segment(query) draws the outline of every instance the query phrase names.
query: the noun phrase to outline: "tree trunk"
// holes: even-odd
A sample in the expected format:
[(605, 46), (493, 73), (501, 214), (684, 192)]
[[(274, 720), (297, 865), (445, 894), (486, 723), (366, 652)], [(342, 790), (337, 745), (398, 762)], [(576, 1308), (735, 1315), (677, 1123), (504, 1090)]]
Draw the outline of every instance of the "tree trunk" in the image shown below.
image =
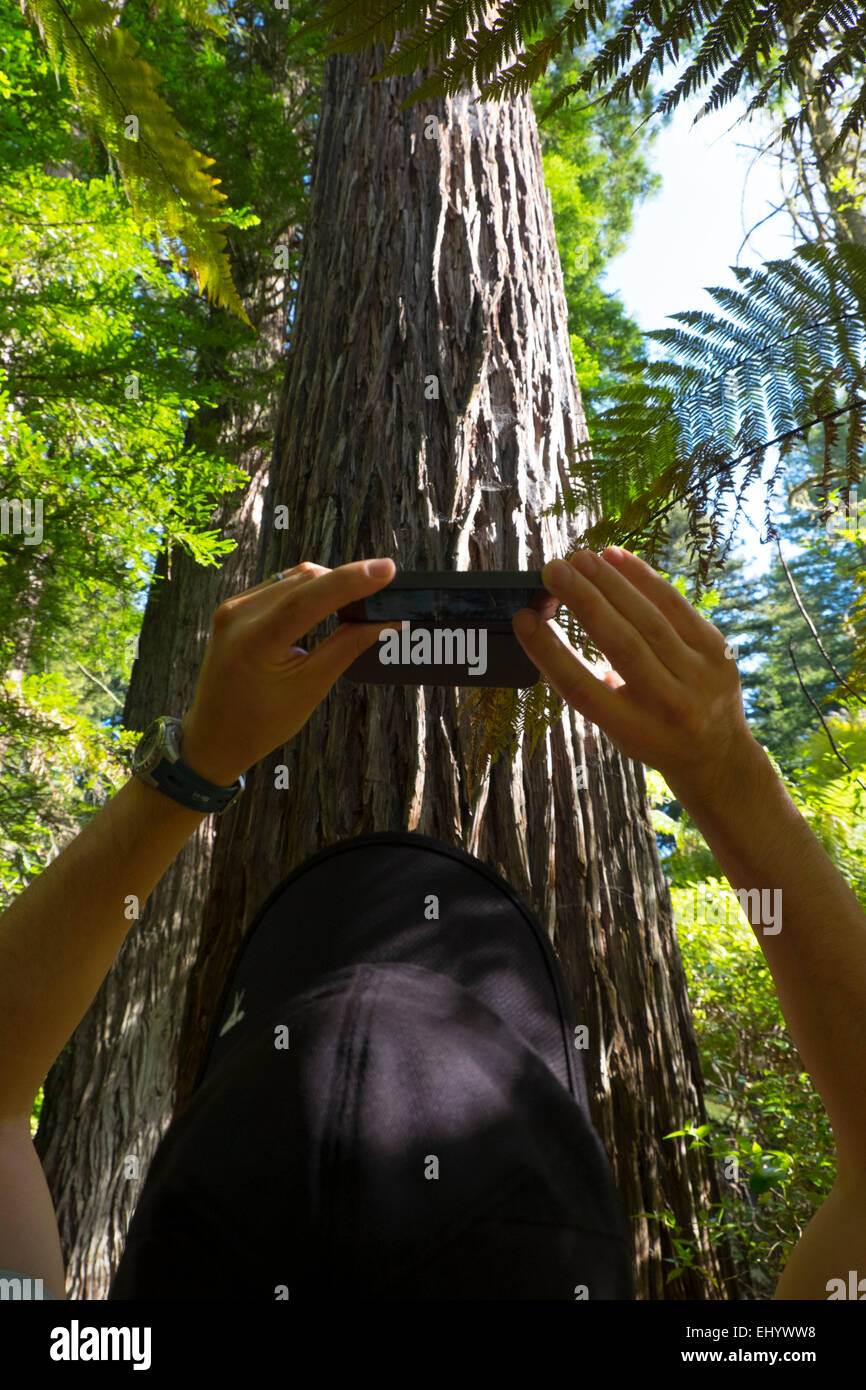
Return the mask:
[[(866, 247), (866, 218), (862, 210), (863, 181), (860, 156), (861, 134), (850, 135), (840, 146), (836, 146), (837, 131), (826, 106), (815, 100), (816, 85), (821, 66), (818, 56), (812, 55), (804, 59), (795, 71), (797, 91), (806, 114), (805, 122), (813, 158), (815, 174), (824, 194), (837, 241), (841, 243), (850, 241)], [(812, 211), (818, 237), (825, 231), (823, 221), (814, 204), (808, 170), (801, 158), (796, 163), (798, 184)], [(790, 43), (796, 37), (798, 29), (792, 22), (784, 26)], [(841, 113), (836, 119), (841, 126)]]
[[(567, 456), (587, 436), (568, 337), (562, 280), (531, 101), (481, 105), (464, 95), (399, 111), (411, 80), (368, 83), (374, 58), (331, 57), (326, 72), (297, 309), (265, 513), (262, 574), (308, 559), (329, 567), (367, 556), (391, 555), (401, 570), (535, 569), (576, 547), (578, 520), (542, 516), (567, 486)], [(306, 857), (342, 838), (372, 831), (407, 828), (458, 845), (498, 870), (532, 904), (560, 952), (579, 1020), (590, 1028), (587, 1076), (596, 1122), (613, 1164), (626, 1215), (634, 1231), (636, 1289), (640, 1298), (718, 1298), (731, 1270), (723, 1251), (702, 1236), (700, 1267), (667, 1285), (668, 1230), (640, 1213), (672, 1210), (682, 1234), (698, 1236), (698, 1215), (719, 1193), (701, 1155), (661, 1137), (704, 1117), (701, 1082), (680, 955), (640, 771), (568, 707), (531, 757), (522, 745), (510, 769), (502, 759), (471, 789), (466, 692), (446, 687), (363, 686), (342, 678), (293, 742), (255, 767), (245, 795), (218, 828), (199, 950), (193, 968), (180, 1052), (179, 1105), (187, 1098), (227, 972), (250, 918), (277, 883)], [(289, 790), (276, 789), (276, 767), (287, 766)], [(273, 525), (287, 507), (288, 529)]]

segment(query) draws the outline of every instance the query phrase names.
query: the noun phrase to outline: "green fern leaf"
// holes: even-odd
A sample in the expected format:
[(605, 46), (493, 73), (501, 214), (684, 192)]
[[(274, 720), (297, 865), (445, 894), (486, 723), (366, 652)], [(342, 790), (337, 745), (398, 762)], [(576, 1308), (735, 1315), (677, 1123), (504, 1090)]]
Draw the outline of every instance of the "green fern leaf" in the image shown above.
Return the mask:
[[(215, 161), (192, 148), (179, 133), (175, 116), (156, 91), (161, 76), (138, 55), (138, 42), (117, 23), (122, 11), (100, 0), (30, 0), (30, 9), (58, 77), (62, 68), (82, 115), (99, 136), (117, 168), (136, 218), (153, 223), (183, 246), (183, 259), (208, 298), (250, 323), (234, 285), (227, 256), (222, 205), (226, 197), (217, 187), (219, 182), (204, 171)], [(187, 7), (192, 14), (198, 8), (193, 2)]]

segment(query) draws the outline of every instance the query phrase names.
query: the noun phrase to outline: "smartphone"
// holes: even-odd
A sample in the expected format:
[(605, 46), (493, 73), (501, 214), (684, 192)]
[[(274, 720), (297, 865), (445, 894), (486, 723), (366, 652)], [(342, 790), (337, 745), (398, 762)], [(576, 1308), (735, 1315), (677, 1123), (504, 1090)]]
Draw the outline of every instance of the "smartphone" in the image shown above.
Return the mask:
[(515, 612), (526, 606), (546, 610), (554, 600), (542, 583), (540, 571), (486, 572), (397, 572), (389, 584), (367, 598), (347, 604), (336, 613), (341, 622), (388, 622), (394, 624), (343, 673), (355, 682), (438, 685), (468, 685), (523, 688), (537, 683), (540, 673), (515, 636), (510, 622)]

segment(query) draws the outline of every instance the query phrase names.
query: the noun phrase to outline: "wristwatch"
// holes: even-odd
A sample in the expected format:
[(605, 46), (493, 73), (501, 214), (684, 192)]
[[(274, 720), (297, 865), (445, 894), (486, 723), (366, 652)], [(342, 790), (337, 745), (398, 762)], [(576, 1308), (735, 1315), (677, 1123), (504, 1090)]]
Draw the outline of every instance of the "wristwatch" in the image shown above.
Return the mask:
[(245, 776), (239, 776), (237, 782), (228, 787), (220, 787), (203, 778), (186, 765), (180, 758), (182, 729), (182, 720), (164, 715), (155, 720), (143, 734), (134, 752), (132, 766), (134, 775), (180, 804), (194, 811), (221, 813), (236, 800), (245, 787)]

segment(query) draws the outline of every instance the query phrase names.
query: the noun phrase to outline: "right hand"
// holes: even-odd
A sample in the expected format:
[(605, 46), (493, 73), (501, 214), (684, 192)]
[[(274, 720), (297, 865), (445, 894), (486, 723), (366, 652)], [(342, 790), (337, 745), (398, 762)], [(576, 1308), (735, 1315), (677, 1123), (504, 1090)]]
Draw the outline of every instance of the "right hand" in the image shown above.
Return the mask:
[[(515, 635), (548, 682), (565, 701), (606, 733), (622, 754), (659, 770), (679, 800), (717, 785), (722, 774), (759, 747), (747, 725), (736, 663), (726, 655), (727, 643), (719, 630), (699, 615), (686, 599), (639, 557), (612, 546), (599, 557), (582, 550), (571, 556), (564, 580), (553, 576), (549, 562), (541, 572), (546, 589), (554, 596), (537, 610), (535, 632), (521, 632), (527, 608), (513, 617)], [(593, 642), (613, 665), (600, 680), (586, 660), (576, 653), (552, 616), (561, 601), (569, 608)]]

